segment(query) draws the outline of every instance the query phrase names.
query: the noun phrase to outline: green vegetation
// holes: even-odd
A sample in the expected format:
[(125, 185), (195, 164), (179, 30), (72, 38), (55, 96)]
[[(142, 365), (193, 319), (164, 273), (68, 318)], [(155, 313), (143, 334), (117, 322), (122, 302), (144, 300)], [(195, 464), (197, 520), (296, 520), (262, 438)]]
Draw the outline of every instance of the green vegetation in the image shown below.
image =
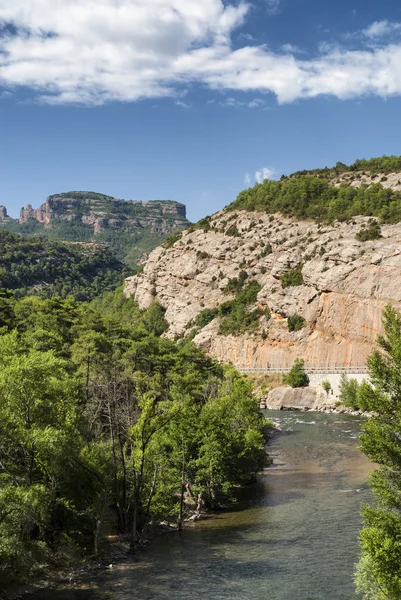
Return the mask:
[(205, 233), (209, 231), (211, 228), (210, 222), (211, 220), (211, 216), (207, 216), (197, 221), (199, 222), (190, 225), (188, 229), (189, 232), (193, 232), (199, 229), (202, 229)]
[(322, 387), (326, 393), (327, 395), (332, 389), (331, 384), (329, 380), (324, 380), (322, 383)]
[(17, 297), (33, 294), (48, 298), (56, 294), (64, 298), (69, 295), (83, 301), (89, 300), (105, 291), (117, 287), (121, 282), (123, 270), (123, 265), (116, 260), (107, 247), (94, 244), (66, 243), (48, 240), (35, 236), (23, 236), (0, 229), (0, 286), (12, 290)]
[(217, 317), (219, 313), (219, 308), (214, 308), (212, 309), (206, 308), (199, 313), (195, 319), (195, 325), (199, 328), (201, 329), (207, 325)]
[(361, 229), (356, 235), (356, 239), (360, 241), (369, 241), (379, 239), (382, 237), (381, 233), (381, 229), (379, 224), (376, 220), (370, 219), (368, 225), (368, 227), (364, 226)]
[(353, 173), (356, 171), (366, 172), (370, 174), (384, 173), (385, 174), (401, 171), (401, 156), (384, 156), (370, 159), (358, 159), (352, 164), (348, 166), (341, 162), (337, 162), (335, 167), (331, 168), (318, 169), (307, 171), (305, 170), (294, 173), (291, 177), (301, 177), (308, 174), (324, 176), (333, 175), (337, 175), (341, 173)]
[(284, 377), (284, 382), (294, 388), (306, 387), (309, 386), (309, 378), (305, 370), (304, 365), (304, 361), (301, 359), (296, 359), (289, 373)]
[(342, 374), (339, 388), (340, 392), (339, 397), (340, 401), (348, 407), (354, 410), (359, 410), (361, 409), (358, 396), (360, 385), (356, 379), (354, 378), (349, 379), (346, 374)]
[(283, 273), (280, 278), (283, 288), (303, 285), (304, 283), (302, 272), (302, 266), (304, 265), (300, 264), (295, 267)]
[(236, 224), (233, 224), (226, 230), (225, 234), (229, 236), (238, 237), (240, 236), (240, 233)]
[(267, 464), (262, 431), (264, 423), (249, 382), (232, 369), (223, 367), (188, 342), (176, 343), (158, 336), (163, 328), (163, 308), (155, 304), (144, 313), (119, 291), (109, 292), (89, 305), (71, 299), (26, 297), (17, 301), (4, 291), (0, 295), (0, 318), (4, 326), (0, 333), (0, 577), (2, 584), (31, 578), (39, 564), (68, 564), (71, 558), (101, 552), (106, 534), (120, 534), (135, 548), (141, 541), (150, 524), (165, 520), (182, 523), (184, 518), (205, 507), (210, 508), (224, 504), (234, 498), (236, 490)]
[(306, 323), (305, 319), (301, 316), (297, 314), (293, 314), (295, 315), (290, 315), (287, 320), (288, 330), (290, 332), (295, 332), (301, 330), (304, 326), (305, 328)]
[(219, 333), (225, 335), (231, 334), (236, 335), (245, 331), (256, 329), (258, 326), (259, 318), (264, 314), (270, 319), (269, 314), (259, 308), (249, 312), (249, 306), (256, 303), (258, 293), (263, 288), (255, 281), (251, 281), (245, 288), (238, 292), (234, 300), (223, 303), (219, 308), (219, 313), (223, 318), (220, 325)]
[(230, 278), (228, 282), (223, 291), (227, 294), (230, 293), (237, 293), (242, 290), (248, 277), (247, 271), (241, 270), (238, 278)]
[(177, 232), (173, 234), (172, 234), (166, 238), (163, 244), (163, 247), (167, 249), (171, 248), (177, 241), (181, 239), (182, 235), (182, 233), (181, 232)]
[(235, 201), (229, 206), (227, 210), (263, 211), (269, 213), (279, 212), (286, 216), (291, 216), (301, 219), (310, 219), (322, 221), (346, 220), (358, 215), (379, 217), (384, 223), (393, 223), (401, 221), (401, 192), (386, 189), (379, 183), (374, 183), (369, 187), (363, 185), (359, 188), (344, 184), (339, 187), (333, 187), (327, 179), (308, 174), (283, 179), (279, 181), (266, 180), (262, 183), (241, 192)]
[(378, 338), (378, 347), (369, 358), (368, 364), (371, 383), (364, 382), (360, 387), (358, 395), (372, 415), (364, 424), (361, 439), (361, 449), (372, 462), (379, 465), (370, 475), (370, 483), (376, 503), (372, 506), (364, 506), (362, 511), (364, 524), (360, 537), (362, 554), (357, 570), (356, 578), (358, 590), (364, 594), (365, 600), (394, 600), (401, 597), (401, 426), (401, 314), (389, 305), (383, 312), (384, 335)]
[[(168, 226), (172, 231), (184, 229), (189, 223), (185, 217), (182, 210), (178, 208), (178, 212), (166, 212), (164, 208), (170, 204), (177, 206), (177, 203), (170, 201), (152, 201), (147, 203), (118, 200), (112, 197), (92, 192), (68, 192), (48, 197), (48, 206), (58, 218), (52, 219), (48, 227), (32, 218), (25, 223), (10, 221), (1, 225), (2, 229), (26, 235), (38, 235), (55, 240), (83, 242), (94, 241), (106, 244), (117, 259), (130, 269), (135, 268), (143, 255), (149, 253), (167, 238), (167, 234), (160, 233)], [(101, 223), (101, 230), (95, 234), (93, 225), (84, 224), (80, 218), (89, 216)]]

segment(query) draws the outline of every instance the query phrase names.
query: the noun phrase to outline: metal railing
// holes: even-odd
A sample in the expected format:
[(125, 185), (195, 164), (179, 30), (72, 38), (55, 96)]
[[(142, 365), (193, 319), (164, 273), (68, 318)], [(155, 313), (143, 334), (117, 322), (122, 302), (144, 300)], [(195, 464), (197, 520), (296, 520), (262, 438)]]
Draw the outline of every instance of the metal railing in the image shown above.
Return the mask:
[[(319, 367), (311, 367), (304, 365), (305, 371), (309, 374), (367, 374), (369, 369), (365, 366), (355, 366), (339, 367), (335, 366)], [(292, 367), (273, 367), (271, 366), (263, 368), (245, 368), (237, 365), (237, 370), (244, 374), (249, 373), (257, 373), (288, 374), (291, 368)]]

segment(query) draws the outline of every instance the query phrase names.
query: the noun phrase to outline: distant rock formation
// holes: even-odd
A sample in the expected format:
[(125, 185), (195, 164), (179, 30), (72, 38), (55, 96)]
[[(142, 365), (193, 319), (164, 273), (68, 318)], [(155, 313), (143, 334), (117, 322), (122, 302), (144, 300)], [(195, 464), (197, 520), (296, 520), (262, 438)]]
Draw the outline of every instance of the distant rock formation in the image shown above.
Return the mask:
[(137, 228), (147, 228), (153, 233), (168, 234), (189, 224), (186, 218), (186, 209), (185, 205), (172, 201), (150, 201), (118, 200), (112, 197), (92, 192), (71, 192), (51, 196), (36, 210), (29, 204), (20, 210), (19, 223), (26, 223), (30, 218), (49, 227), (56, 221), (76, 221), (93, 228), (93, 233), (96, 234), (106, 229), (110, 228), (115, 230)]
[(11, 217), (8, 216), (6, 207), (2, 205), (0, 205), (0, 223), (3, 223), (8, 222), (12, 220)]

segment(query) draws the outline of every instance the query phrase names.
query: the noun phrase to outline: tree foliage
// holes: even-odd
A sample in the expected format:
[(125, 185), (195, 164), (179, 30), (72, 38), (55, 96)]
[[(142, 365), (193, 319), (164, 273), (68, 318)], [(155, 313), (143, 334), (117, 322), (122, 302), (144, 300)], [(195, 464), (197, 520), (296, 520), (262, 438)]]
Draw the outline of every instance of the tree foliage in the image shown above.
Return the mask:
[(360, 540), (362, 555), (357, 571), (357, 584), (366, 599), (375, 600), (398, 600), (401, 596), (401, 314), (388, 304), (383, 313), (384, 335), (379, 337), (378, 342), (379, 348), (373, 352), (368, 362), (371, 383), (366, 382), (359, 387), (358, 396), (373, 416), (364, 423), (361, 439), (361, 449), (372, 462), (380, 465), (371, 474), (370, 483), (376, 503), (372, 506), (364, 506), (363, 511), (364, 526), (361, 533)]
[(160, 336), (165, 327), (164, 309), (155, 303), (144, 313), (118, 290), (88, 304), (77, 302), (71, 297), (45, 299), (31, 296), (16, 300), (4, 292), (0, 297), (0, 319), (3, 324), (0, 334), (0, 577), (2, 581), (29, 576), (36, 564), (63, 559), (78, 549), (95, 554), (101, 550), (104, 534), (117, 531), (125, 536), (133, 548), (141, 541), (149, 523), (159, 520), (181, 521), (197, 510), (223, 504), (235, 497), (235, 490), (267, 463), (262, 432), (263, 421), (249, 383), (232, 369), (223, 367), (189, 342), (175, 343)]
[(284, 382), (294, 388), (307, 387), (309, 384), (309, 378), (306, 372), (304, 367), (304, 363), (303, 359), (296, 359), (289, 373), (284, 377)]
[(379, 183), (357, 187), (345, 184), (335, 188), (326, 178), (311, 174), (306, 174), (283, 179), (279, 181), (266, 180), (262, 183), (241, 192), (235, 201), (229, 206), (229, 210), (263, 211), (269, 213), (279, 212), (286, 216), (292, 216), (298, 219), (311, 219), (321, 221), (346, 220), (358, 215), (378, 217), (384, 222), (389, 223), (399, 222), (401, 218), (401, 192), (385, 188)]
[(87, 301), (107, 290), (117, 287), (121, 282), (123, 270), (123, 266), (111, 253), (107, 247), (95, 244), (65, 243), (47, 240), (36, 236), (23, 236), (0, 229), (0, 287), (12, 290), (17, 297), (32, 294), (47, 298), (56, 295), (63, 297), (71, 295), (80, 300)]

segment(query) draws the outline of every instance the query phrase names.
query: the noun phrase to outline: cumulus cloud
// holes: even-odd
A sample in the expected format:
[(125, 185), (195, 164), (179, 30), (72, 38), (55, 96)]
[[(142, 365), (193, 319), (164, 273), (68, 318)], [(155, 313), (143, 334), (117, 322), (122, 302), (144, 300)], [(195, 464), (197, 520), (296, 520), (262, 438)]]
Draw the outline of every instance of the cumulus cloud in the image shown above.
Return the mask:
[(297, 46), (289, 43), (285, 43), (287, 44), (282, 45), (281, 49), (284, 53), (299, 54), (304, 54), (305, 52)]
[[(273, 93), (280, 104), (327, 94), (343, 99), (372, 94), (384, 97), (401, 94), (401, 44), (375, 45), (372, 49), (356, 50), (321, 47), (319, 56), (312, 59), (296, 57), (295, 49), (288, 46), (277, 53), (271, 52), (266, 45), (246, 45), (246, 38), (241, 47), (234, 49), (232, 45), (233, 32), (245, 22), (250, 6), (250, 1), (194, 0), (33, 0), (0, 0), (0, 27), (2, 31), (0, 42), (0, 84), (4, 90), (29, 87), (41, 101), (56, 104), (77, 103), (93, 105), (111, 101), (134, 101), (145, 98), (170, 97), (179, 100), (192, 85), (200, 84), (214, 90), (228, 92)], [(375, 23), (365, 31), (365, 36), (377, 39), (387, 30), (395, 31), (399, 24), (384, 21)], [(276, 0), (267, 0), (268, 9), (277, 10), (281, 4)], [(248, 105), (256, 107), (252, 100)]]
[(244, 180), (244, 184), (249, 187), (251, 186), (251, 177), (249, 173), (245, 173)]
[(401, 23), (395, 22), (390, 22), (387, 20), (383, 20), (381, 21), (377, 21), (373, 23), (367, 28), (361, 32), (367, 37), (376, 40), (383, 37), (388, 36), (397, 32), (401, 32)]
[(274, 175), (276, 171), (273, 169), (265, 167), (255, 172), (255, 181), (260, 184), (264, 182), (263, 181), (267, 179), (271, 179)]

